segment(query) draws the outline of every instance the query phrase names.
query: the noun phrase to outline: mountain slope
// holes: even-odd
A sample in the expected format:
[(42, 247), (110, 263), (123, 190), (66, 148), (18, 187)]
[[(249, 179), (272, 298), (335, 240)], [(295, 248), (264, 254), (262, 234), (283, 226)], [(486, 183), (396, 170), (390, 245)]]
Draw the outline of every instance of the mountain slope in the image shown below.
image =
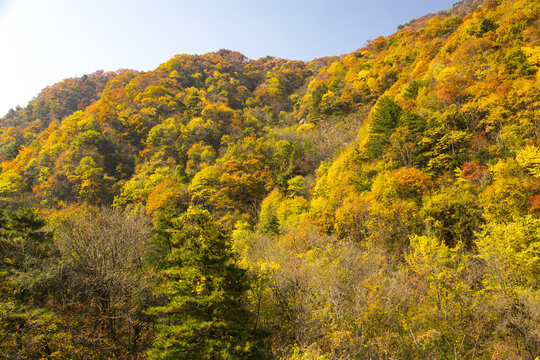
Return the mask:
[[(34, 206), (52, 217), (73, 216), (72, 206), (111, 206), (119, 211), (147, 213), (157, 232), (149, 252), (148, 275), (162, 270), (161, 278), (173, 279), (175, 275), (161, 266), (175, 262), (177, 234), (194, 225), (180, 221), (196, 213), (211, 225), (216, 239), (226, 239), (236, 255), (233, 262), (249, 273), (251, 290), (241, 299), (252, 315), (253, 325), (270, 334), (272, 356), (287, 359), (456, 359), (533, 359), (540, 354), (539, 309), (540, 115), (540, 4), (533, 0), (460, 1), (449, 10), (424, 16), (399, 27), (397, 33), (372, 40), (354, 53), (304, 62), (273, 58), (250, 60), (238, 52), (223, 50), (198, 56), (177, 55), (151, 72), (124, 70), (67, 80), (45, 90), (24, 109), (16, 109), (0, 120), (0, 201), (8, 208)], [(149, 346), (159, 320), (142, 317), (146, 326), (143, 348)], [(120, 353), (124, 343), (110, 334), (111, 348)], [(145, 297), (142, 314), (157, 301)], [(204, 288), (206, 279), (201, 277), (195, 289)], [(70, 310), (56, 310), (69, 320)]]

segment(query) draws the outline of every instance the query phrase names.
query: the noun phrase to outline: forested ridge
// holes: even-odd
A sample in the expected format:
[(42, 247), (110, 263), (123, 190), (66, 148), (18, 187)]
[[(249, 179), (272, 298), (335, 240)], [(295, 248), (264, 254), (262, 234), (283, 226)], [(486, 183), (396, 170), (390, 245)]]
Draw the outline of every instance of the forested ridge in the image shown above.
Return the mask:
[(538, 359), (540, 352), (540, 3), (535, 0), (462, 0), (447, 11), (430, 14), (402, 25), (390, 36), (376, 38), (350, 54), (305, 62), (269, 57), (254, 60), (229, 49), (201, 55), (177, 55), (152, 71), (103, 71), (63, 81), (45, 89), (24, 108), (11, 109), (0, 122), (0, 359), (241, 359), (326, 360), (349, 359)]

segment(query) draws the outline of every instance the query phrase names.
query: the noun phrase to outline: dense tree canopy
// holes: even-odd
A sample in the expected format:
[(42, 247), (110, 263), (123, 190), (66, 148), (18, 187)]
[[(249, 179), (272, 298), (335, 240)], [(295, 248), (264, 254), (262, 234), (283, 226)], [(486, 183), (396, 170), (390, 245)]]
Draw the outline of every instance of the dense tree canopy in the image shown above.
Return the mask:
[(100, 72), (63, 81), (45, 89), (24, 108), (12, 109), (0, 122), (0, 357), (12, 359), (101, 359), (105, 358), (244, 359), (535, 359), (540, 355), (540, 140), (540, 86), (540, 4), (534, 0), (462, 0), (447, 11), (430, 14), (401, 25), (393, 35), (376, 38), (350, 54), (302, 62), (269, 57), (253, 60), (229, 49), (201, 55), (177, 55), (152, 71)]

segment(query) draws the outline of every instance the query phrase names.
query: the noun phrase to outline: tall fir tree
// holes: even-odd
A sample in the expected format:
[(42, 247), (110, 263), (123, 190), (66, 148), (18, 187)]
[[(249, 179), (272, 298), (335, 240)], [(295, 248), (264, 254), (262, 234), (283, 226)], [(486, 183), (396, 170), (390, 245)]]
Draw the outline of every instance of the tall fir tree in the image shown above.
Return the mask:
[(370, 154), (374, 156), (377, 156), (381, 154), (385, 146), (389, 144), (389, 140), (390, 136), (394, 131), (398, 125), (398, 122), (401, 111), (401, 109), (391, 97), (387, 96), (383, 96), (378, 102), (373, 113), (371, 126), (369, 130), (369, 139), (367, 144), (367, 148)]
[(162, 270), (165, 280), (160, 292), (168, 299), (165, 305), (152, 308), (149, 312), (158, 318), (157, 333), (153, 348), (148, 351), (148, 358), (156, 359), (265, 359), (264, 354), (261, 350), (262, 332), (253, 329), (249, 326), (251, 314), (245, 309), (242, 298), (248, 288), (246, 273), (232, 262), (232, 255), (227, 237), (221, 232), (208, 211), (191, 206), (183, 215), (163, 224), (172, 223), (173, 227), (161, 232), (161, 238), (166, 233), (170, 238), (171, 249)]

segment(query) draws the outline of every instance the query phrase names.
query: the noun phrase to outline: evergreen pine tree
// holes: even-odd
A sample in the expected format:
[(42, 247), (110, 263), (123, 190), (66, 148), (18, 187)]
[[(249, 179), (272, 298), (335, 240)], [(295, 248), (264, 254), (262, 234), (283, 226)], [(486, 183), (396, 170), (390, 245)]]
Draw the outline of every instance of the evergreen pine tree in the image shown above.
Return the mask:
[(372, 117), (372, 123), (369, 131), (370, 133), (367, 148), (371, 156), (377, 156), (381, 154), (384, 148), (389, 142), (390, 136), (398, 125), (398, 122), (401, 111), (401, 109), (397, 103), (391, 98), (387, 96), (383, 96), (378, 102)]
[(152, 308), (149, 312), (158, 318), (158, 330), (153, 348), (148, 351), (149, 359), (262, 359), (266, 356), (260, 351), (261, 335), (250, 328), (250, 313), (243, 307), (242, 298), (247, 289), (246, 272), (233, 263), (228, 240), (218, 228), (208, 212), (199, 208), (190, 207), (187, 212), (172, 221), (174, 228), (167, 230), (171, 240), (171, 251), (167, 256), (163, 271), (165, 282), (160, 290), (167, 300), (167, 305)]

